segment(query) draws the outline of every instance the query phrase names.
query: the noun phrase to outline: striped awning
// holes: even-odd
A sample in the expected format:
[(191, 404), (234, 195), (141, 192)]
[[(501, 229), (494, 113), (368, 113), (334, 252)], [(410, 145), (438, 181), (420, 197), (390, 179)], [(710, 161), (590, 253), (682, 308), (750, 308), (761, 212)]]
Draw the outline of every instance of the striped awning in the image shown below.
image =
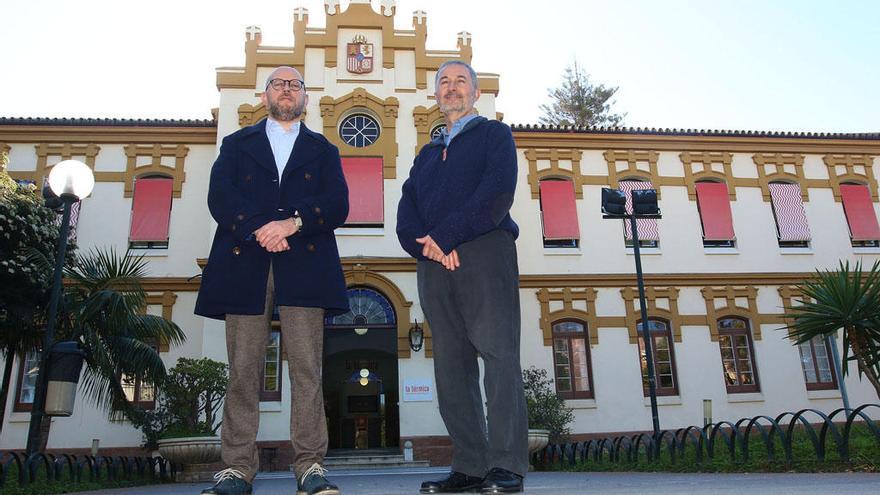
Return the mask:
[[(643, 181), (623, 180), (618, 182), (618, 188), (624, 192), (626, 196), (626, 209), (627, 213), (632, 213), (633, 209), (632, 204), (632, 196), (631, 191), (638, 189), (655, 189), (650, 181)], [(657, 219), (637, 219), (636, 221), (638, 232), (638, 236), (640, 240), (648, 240), (659, 241), (659, 231)], [(632, 240), (632, 233), (629, 220), (624, 220), (624, 225), (626, 240)]]
[(779, 183), (769, 183), (769, 188), (772, 206), (776, 221), (778, 240), (783, 241), (807, 241), (811, 240), (811, 234), (805, 213), (801, 192), (799, 184)]

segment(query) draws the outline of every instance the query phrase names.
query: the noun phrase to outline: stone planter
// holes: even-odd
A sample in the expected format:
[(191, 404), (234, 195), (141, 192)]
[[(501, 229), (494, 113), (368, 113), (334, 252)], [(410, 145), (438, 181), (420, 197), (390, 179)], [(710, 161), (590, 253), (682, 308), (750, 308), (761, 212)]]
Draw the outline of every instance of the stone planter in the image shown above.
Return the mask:
[(528, 429), (528, 444), (529, 454), (532, 454), (542, 449), (548, 445), (550, 430), (538, 429)]
[(221, 439), (216, 436), (204, 437), (172, 438), (158, 440), (158, 450), (162, 457), (183, 468), (175, 476), (175, 481), (182, 482), (190, 482), (213, 481), (214, 464), (221, 460)]
[(549, 442), (549, 430), (541, 429), (528, 429), (528, 435), (529, 467), (529, 471), (533, 471), (534, 467), (531, 463), (531, 455), (539, 451), (547, 446)]

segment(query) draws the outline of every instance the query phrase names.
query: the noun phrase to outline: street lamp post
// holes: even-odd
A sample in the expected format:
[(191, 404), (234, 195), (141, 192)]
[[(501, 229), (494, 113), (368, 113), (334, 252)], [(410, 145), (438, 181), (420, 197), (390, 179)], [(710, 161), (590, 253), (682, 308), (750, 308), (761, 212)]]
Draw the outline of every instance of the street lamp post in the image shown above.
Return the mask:
[(66, 160), (54, 165), (49, 176), (49, 187), (63, 202), (63, 211), (55, 260), (53, 283), (50, 289), (50, 300), (46, 326), (37, 379), (26, 448), (26, 453), (30, 455), (38, 451), (40, 446), (40, 428), (45, 411), (48, 368), (51, 364), (49, 358), (54, 341), (55, 323), (62, 285), (63, 268), (67, 245), (72, 204), (90, 194), (94, 186), (94, 177), (90, 168), (80, 161)]
[(656, 190), (650, 189), (632, 190), (632, 213), (627, 213), (626, 208), (626, 197), (623, 191), (603, 187), (602, 194), (602, 211), (604, 219), (622, 219), (630, 222), (632, 232), (638, 292), (640, 304), (642, 335), (646, 357), (647, 375), (652, 417), (653, 435), (655, 442), (655, 450), (659, 451), (659, 421), (656, 391), (656, 378), (653, 359), (653, 343), (648, 316), (640, 254), (640, 249), (637, 228), (637, 219), (658, 219), (662, 217), (657, 203)]

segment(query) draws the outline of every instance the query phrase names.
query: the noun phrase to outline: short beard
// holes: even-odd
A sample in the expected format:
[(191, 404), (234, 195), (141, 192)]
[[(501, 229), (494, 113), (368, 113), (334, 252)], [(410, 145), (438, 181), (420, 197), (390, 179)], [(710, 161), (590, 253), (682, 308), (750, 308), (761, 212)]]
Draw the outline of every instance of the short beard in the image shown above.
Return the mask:
[(475, 101), (473, 102), (469, 102), (466, 96), (462, 96), (460, 100), (455, 100), (448, 104), (445, 103), (441, 100), (439, 103), (439, 107), (441, 114), (446, 115), (450, 113), (460, 113), (465, 111), (468, 107), (470, 103), (470, 107), (472, 108)]
[(268, 111), (271, 117), (277, 121), (287, 122), (288, 121), (292, 121), (298, 118), (303, 114), (305, 101), (298, 105), (295, 104), (287, 109), (281, 107), (277, 101), (269, 100)]

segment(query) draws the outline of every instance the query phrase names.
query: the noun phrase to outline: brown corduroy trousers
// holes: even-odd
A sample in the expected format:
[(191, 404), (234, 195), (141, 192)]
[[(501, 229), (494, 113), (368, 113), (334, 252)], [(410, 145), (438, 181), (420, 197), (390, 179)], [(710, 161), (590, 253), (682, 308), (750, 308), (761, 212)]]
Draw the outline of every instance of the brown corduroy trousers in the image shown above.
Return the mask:
[[(259, 397), (261, 388), (260, 377), (264, 362), (274, 304), (274, 290), (273, 275), (271, 269), (268, 278), (265, 310), (263, 315), (226, 315), (226, 338), (229, 366), (229, 381), (225, 403), (221, 434), (222, 446), (222, 459), (226, 466), (240, 471), (251, 481), (259, 469), (259, 456), (255, 445), (260, 420)], [(298, 477), (314, 463), (322, 464), (327, 448), (327, 431), (323, 399), (321, 375), (322, 371), (324, 310), (319, 308), (279, 306), (282, 348), (287, 358), (291, 388), (290, 436), (294, 454), (294, 469)]]

